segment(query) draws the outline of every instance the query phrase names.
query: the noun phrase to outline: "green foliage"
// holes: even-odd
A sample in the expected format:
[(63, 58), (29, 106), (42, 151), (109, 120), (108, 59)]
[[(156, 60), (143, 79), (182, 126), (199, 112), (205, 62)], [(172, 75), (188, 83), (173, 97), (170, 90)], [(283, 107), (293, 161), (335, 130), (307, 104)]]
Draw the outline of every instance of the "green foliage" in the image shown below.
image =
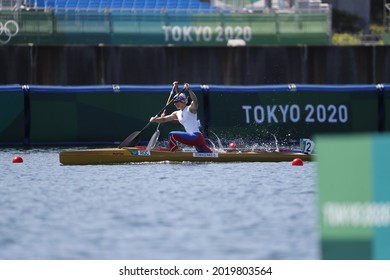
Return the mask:
[(373, 34), (378, 35), (382, 35), (384, 33), (384, 29), (383, 25), (381, 25), (371, 24), (370, 27), (370, 33)]
[(357, 45), (370, 43), (373, 44), (383, 44), (384, 28), (383, 26), (377, 25), (372, 24), (371, 26), (370, 24), (370, 35), (364, 35), (361, 33), (357, 33), (353, 34), (349, 33), (334, 33), (332, 37), (332, 41), (333, 45)]
[(335, 33), (332, 37), (332, 41), (333, 45), (358, 45), (360, 44), (360, 40), (358, 36), (356, 35), (351, 34), (347, 33)]

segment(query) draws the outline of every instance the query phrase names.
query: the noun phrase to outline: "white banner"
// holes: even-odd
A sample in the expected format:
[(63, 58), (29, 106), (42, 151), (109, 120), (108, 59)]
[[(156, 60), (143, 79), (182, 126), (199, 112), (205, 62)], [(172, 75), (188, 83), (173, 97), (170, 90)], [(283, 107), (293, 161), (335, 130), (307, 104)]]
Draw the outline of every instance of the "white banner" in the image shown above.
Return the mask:
[(292, 260), (286, 261), (264, 260), (231, 260), (225, 261), (221, 260), (209, 261), (187, 260), (156, 260), (134, 261), (130, 260), (100, 261), (74, 261), (70, 260), (60, 261), (54, 260), (8, 261), (0, 261), (0, 279), (9, 280), (19, 280), (32, 279), (47, 280), (92, 279), (97, 280), (156, 279), (217, 279), (235, 279), (262, 279), (283, 280), (298, 279), (302, 280), (323, 279), (341, 280), (350, 279), (363, 279), (388, 280), (390, 273), (390, 261), (335, 261), (313, 260), (298, 261)]

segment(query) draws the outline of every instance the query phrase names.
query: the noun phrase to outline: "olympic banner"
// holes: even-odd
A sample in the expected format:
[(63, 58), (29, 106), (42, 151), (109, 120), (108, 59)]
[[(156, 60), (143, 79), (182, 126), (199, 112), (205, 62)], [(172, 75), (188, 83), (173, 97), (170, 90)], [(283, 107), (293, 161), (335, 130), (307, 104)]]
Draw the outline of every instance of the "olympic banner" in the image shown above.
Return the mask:
[(388, 160), (390, 156), (390, 134), (359, 134), (355, 133), (346, 135), (320, 135), (315, 138), (319, 170), (318, 175), (319, 188), (318, 193), (318, 212), (321, 243), (321, 253), (322, 259), (344, 260), (390, 260), (390, 190), (389, 186), (390, 176), (388, 169)]
[(248, 139), (271, 139), (276, 138), (280, 140), (290, 139), (309, 138), (318, 133), (370, 132), (378, 131), (378, 94), (376, 85), (344, 86), (330, 86), (296, 85), (290, 85), (241, 87), (237, 86), (210, 86), (208, 95), (210, 110), (208, 126), (211, 131), (225, 138), (235, 139), (239, 138)]
[(19, 32), (19, 25), (17, 21), (10, 19), (9, 20), (5, 20), (4, 22), (0, 20), (0, 45), (2, 44), (6, 44), (10, 42), (12, 38), (16, 36)]
[[(309, 138), (316, 134), (325, 133), (346, 133), (390, 131), (389, 124), (387, 87), (382, 85), (353, 85), (327, 86), (297, 85), (252, 86), (191, 85), (199, 100), (198, 116), (202, 125), (202, 131), (211, 138), (216, 136), (220, 139), (238, 139), (258, 141), (276, 139), (280, 142)], [(148, 122), (166, 103), (171, 88), (167, 85), (155, 86), (108, 85), (102, 86), (46, 86), (31, 85), (27, 86), (0, 86), (1, 115), (0, 122), (0, 143), (13, 142), (30, 144), (39, 143), (55, 144), (66, 143), (119, 143), (132, 132), (141, 130)], [(166, 140), (169, 131), (181, 129), (177, 124), (165, 124), (160, 127), (161, 135), (159, 140)], [(152, 125), (142, 134), (147, 141), (154, 131)], [(167, 108), (166, 113), (170, 113), (175, 109), (173, 105)]]
[(40, 11), (19, 11), (16, 20), (12, 12), (3, 12), (0, 16), (0, 44), (23, 44), (32, 43), (36, 45), (82, 44), (95, 45), (101, 44), (110, 45), (135, 45), (184, 46), (225, 46), (234, 41), (248, 46), (263, 45), (294, 45), (298, 44), (315, 45), (327, 45), (329, 41), (329, 13), (297, 13), (293, 14), (281, 13), (254, 14), (246, 13), (157, 13), (135, 12), (102, 12), (82, 11), (72, 12), (50, 11), (46, 12)]

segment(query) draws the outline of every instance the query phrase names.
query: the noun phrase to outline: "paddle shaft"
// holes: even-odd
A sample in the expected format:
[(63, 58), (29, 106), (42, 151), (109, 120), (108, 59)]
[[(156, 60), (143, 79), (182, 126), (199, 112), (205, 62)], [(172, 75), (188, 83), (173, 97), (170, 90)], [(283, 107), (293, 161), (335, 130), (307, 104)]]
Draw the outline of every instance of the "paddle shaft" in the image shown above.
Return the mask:
[[(175, 89), (175, 86), (173, 86), (169, 96), (167, 100), (166, 104), (167, 106), (170, 102), (170, 101)], [(156, 132), (157, 131), (158, 131), (160, 124), (160, 122), (157, 126)]]
[[(149, 141), (146, 149), (149, 151), (153, 149), (156, 145), (157, 142), (160, 135), (159, 126), (160, 128), (160, 123), (158, 123), (156, 130), (152, 136)], [(168, 98), (166, 102), (166, 104), (168, 104), (173, 94), (175, 89), (175, 85), (174, 85), (171, 90)], [(162, 114), (164, 114), (163, 112)]]
[[(166, 105), (166, 106), (159, 111), (155, 116), (157, 117), (158, 116), (173, 102), (175, 98), (172, 98)], [(151, 123), (152, 122), (148, 122), (148, 123), (145, 127), (141, 129), (140, 133), (144, 131)], [(178, 94), (182, 93), (185, 89), (184, 87)]]
[[(145, 127), (140, 130), (142, 131), (138, 131), (134, 132), (131, 134), (123, 141), (119, 144), (118, 148), (120, 148), (128, 146), (134, 146), (139, 142), (141, 134), (151, 123), (150, 120), (145, 126)], [(161, 114), (175, 99), (176, 98), (172, 98), (156, 115), (157, 116)], [(184, 87), (177, 95), (181, 93), (186, 89)]]

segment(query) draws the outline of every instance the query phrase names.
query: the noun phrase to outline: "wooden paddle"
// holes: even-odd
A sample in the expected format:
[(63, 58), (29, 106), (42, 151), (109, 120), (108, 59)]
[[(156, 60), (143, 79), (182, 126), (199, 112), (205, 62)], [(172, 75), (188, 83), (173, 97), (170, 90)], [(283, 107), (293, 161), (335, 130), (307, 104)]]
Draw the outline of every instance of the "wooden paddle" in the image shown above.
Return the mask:
[[(160, 131), (159, 130), (160, 122), (157, 126), (155, 133), (154, 133), (149, 141), (149, 142), (147, 146), (146, 150), (150, 151), (151, 150), (155, 147), (157, 142), (160, 135)], [(170, 101), (175, 89), (175, 86), (173, 86), (167, 101), (166, 104), (166, 105), (169, 104)]]
[[(119, 144), (118, 148), (128, 147), (132, 147), (136, 146), (139, 142), (141, 138), (141, 133), (152, 123), (148, 122), (145, 127), (140, 130), (142, 131), (136, 131), (131, 134), (123, 141)], [(185, 90), (185, 88), (183, 88), (179, 93), (167, 103), (165, 107), (160, 110), (156, 115), (156, 117), (162, 113), (175, 99), (176, 96), (177, 96)]]

